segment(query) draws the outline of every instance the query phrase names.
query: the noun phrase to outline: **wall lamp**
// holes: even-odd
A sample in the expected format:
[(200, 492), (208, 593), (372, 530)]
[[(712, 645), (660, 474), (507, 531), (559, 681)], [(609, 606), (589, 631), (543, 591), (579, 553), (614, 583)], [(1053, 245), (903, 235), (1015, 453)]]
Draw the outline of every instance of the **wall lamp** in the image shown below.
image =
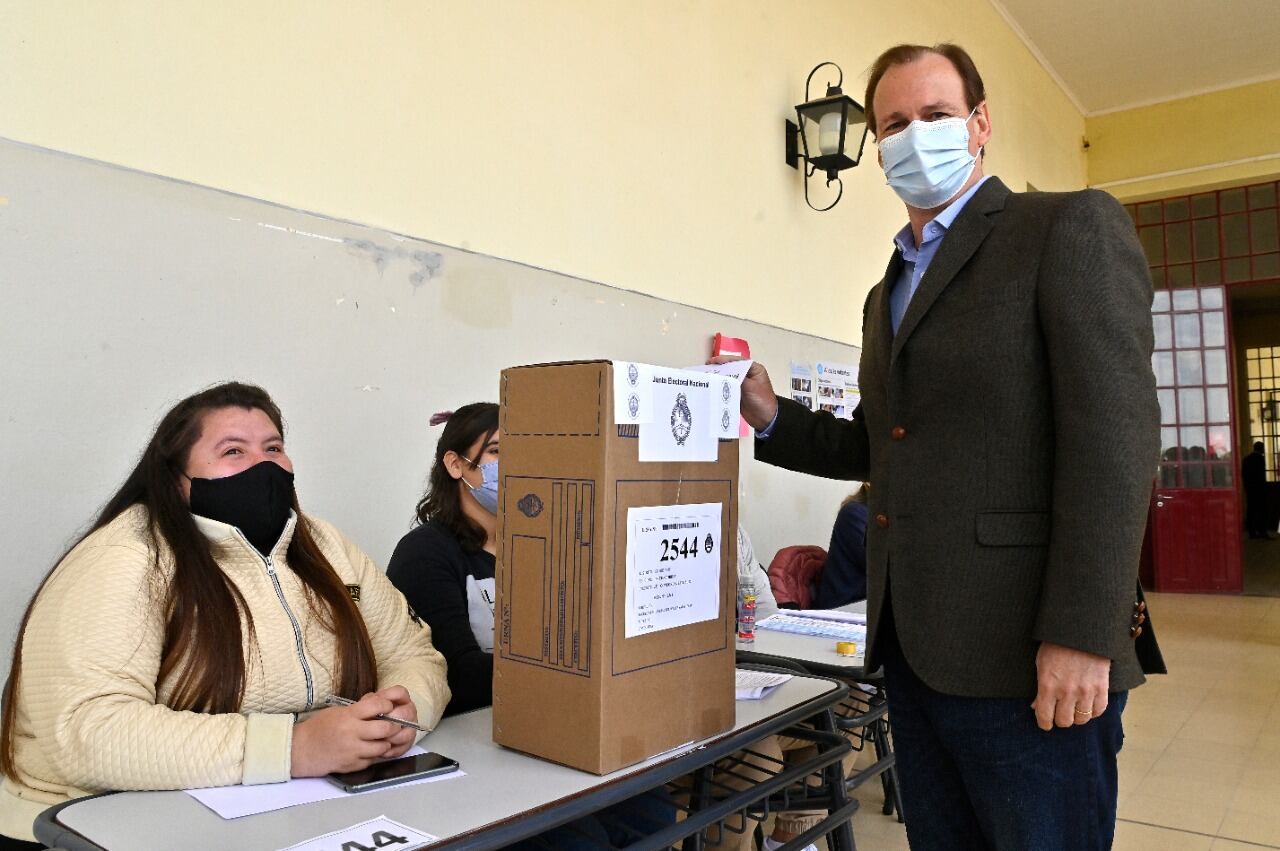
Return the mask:
[[(843, 72), (834, 62), (823, 62), (813, 69), (806, 80), (805, 102), (796, 106), (797, 122), (786, 121), (786, 162), (793, 168), (799, 168), (802, 159), (806, 164), (805, 179), (805, 201), (815, 211), (831, 210), (839, 201), (843, 191), (843, 184), (838, 172), (859, 165), (868, 131), (865, 112), (862, 106), (842, 92)], [(815, 207), (809, 198), (809, 179), (818, 171), (825, 171), (828, 188), (833, 181), (839, 184), (835, 199), (827, 207)], [(823, 66), (831, 66), (839, 74), (835, 85), (828, 84), (825, 96), (815, 99), (809, 95), (812, 78)]]

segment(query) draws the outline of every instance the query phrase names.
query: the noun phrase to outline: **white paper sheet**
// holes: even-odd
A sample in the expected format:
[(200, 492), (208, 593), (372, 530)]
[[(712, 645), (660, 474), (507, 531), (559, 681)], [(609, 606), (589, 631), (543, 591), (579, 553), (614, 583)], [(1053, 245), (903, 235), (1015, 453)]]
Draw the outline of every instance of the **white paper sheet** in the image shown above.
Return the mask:
[(656, 366), (635, 362), (615, 361), (613, 365), (614, 420), (616, 424), (639, 424), (653, 422), (652, 392), (653, 388), (652, 376)]
[[(354, 795), (373, 795), (386, 789), (454, 779), (466, 775), (462, 770), (359, 793), (349, 793), (323, 778), (296, 778), (284, 783), (251, 785), (240, 785), (184, 790), (188, 794), (225, 819), (233, 819), (264, 812), (272, 811), (309, 803)], [(405, 756), (426, 753), (420, 746), (413, 746)]]
[(801, 617), (830, 620), (847, 623), (865, 625), (867, 621), (867, 615), (863, 613), (842, 611), (837, 609), (829, 609), (807, 610), (791, 610), (790, 614)]
[(839, 418), (850, 419), (858, 400), (858, 366), (824, 361), (820, 361), (815, 364), (816, 380), (816, 396), (817, 410), (829, 411)]
[(754, 700), (761, 699), (766, 696), (779, 686), (792, 678), (791, 674), (749, 670), (735, 669), (735, 694), (736, 700)]
[(628, 638), (717, 618), (720, 604), (720, 549), (722, 504), (718, 503), (628, 508), (628, 519), (625, 637)]
[(790, 398), (811, 410), (814, 410), (814, 372), (811, 364), (792, 361), (790, 365)]
[(393, 848), (397, 851), (410, 851), (437, 841), (438, 837), (414, 829), (389, 819), (384, 815), (350, 827), (338, 830), (289, 847), (280, 851), (338, 851), (345, 848)]
[(852, 419), (853, 415), (861, 401), (860, 390), (857, 386), (847, 386), (845, 393), (845, 404), (847, 417)]
[[(664, 461), (716, 461), (718, 454), (718, 443), (708, 423), (713, 414), (712, 397), (713, 377), (701, 372), (652, 367), (651, 386), (652, 421), (639, 425), (639, 460), (643, 462)], [(719, 390), (721, 383), (717, 381), (714, 386)]]
[(720, 377), (720, 381), (712, 383), (712, 415), (707, 422), (709, 428), (716, 439), (725, 439), (746, 437), (749, 433), (749, 428), (741, 418), (741, 388), (742, 382), (753, 361), (748, 359), (721, 364), (707, 364), (689, 367), (689, 371), (698, 371), (712, 373)]
[(865, 625), (827, 618), (804, 616), (794, 611), (783, 611), (758, 621), (756, 625), (758, 629), (777, 631), (803, 635), (827, 637), (840, 640), (857, 642), (860, 647), (866, 642), (867, 629)]

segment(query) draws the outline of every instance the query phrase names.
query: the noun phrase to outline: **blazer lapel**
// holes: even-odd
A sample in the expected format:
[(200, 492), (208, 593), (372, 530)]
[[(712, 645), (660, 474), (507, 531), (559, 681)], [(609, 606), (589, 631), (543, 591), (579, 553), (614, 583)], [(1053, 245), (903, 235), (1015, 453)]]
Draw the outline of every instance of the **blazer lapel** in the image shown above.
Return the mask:
[(902, 261), (901, 256), (895, 246), (868, 318), (866, 334), (869, 339), (864, 339), (864, 345), (869, 344), (877, 349), (880, 361), (887, 369), (893, 340), (890, 299), (890, 293), (902, 270)]
[(992, 176), (969, 201), (948, 230), (908, 306), (892, 345), (891, 360), (896, 358), (912, 332), (945, 288), (955, 277), (976, 251), (993, 227), (989, 214), (1001, 211), (1010, 192), (998, 178)]

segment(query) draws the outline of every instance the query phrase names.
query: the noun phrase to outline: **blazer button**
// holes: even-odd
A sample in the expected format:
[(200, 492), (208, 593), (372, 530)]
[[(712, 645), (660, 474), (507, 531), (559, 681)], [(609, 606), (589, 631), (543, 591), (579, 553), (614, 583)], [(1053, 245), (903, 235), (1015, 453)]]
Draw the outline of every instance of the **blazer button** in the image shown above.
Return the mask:
[(903, 440), (907, 433), (906, 429), (901, 426), (894, 426), (891, 431), (891, 438), (894, 440)]
[(888, 528), (890, 524), (890, 521), (887, 515), (880, 513), (875, 516), (875, 523), (881, 528)]

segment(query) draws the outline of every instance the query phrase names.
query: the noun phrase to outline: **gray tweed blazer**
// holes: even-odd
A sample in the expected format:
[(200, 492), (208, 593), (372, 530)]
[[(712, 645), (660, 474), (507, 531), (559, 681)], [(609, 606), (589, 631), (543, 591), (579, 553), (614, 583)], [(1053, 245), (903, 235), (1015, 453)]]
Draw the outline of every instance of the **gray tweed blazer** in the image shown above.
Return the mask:
[(1014, 193), (993, 177), (976, 192), (948, 231), (894, 335), (890, 325), (889, 291), (901, 268), (897, 251), (865, 302), (860, 370), (862, 401), (851, 422), (814, 412), (783, 398), (772, 437), (755, 441), (758, 460), (823, 477), (872, 481), (868, 530), (869, 666), (878, 665), (877, 636), (889, 594), (904, 656), (923, 682), (944, 693), (980, 697), (1032, 697), (1036, 691), (1035, 655), (1041, 640), (1110, 657), (1112, 690), (1128, 689), (1144, 681), (1130, 631), (1139, 558), (1158, 450), (1158, 411), (1152, 367), (1151, 281), (1132, 223), (1112, 196), (1093, 190), (1065, 193)]

